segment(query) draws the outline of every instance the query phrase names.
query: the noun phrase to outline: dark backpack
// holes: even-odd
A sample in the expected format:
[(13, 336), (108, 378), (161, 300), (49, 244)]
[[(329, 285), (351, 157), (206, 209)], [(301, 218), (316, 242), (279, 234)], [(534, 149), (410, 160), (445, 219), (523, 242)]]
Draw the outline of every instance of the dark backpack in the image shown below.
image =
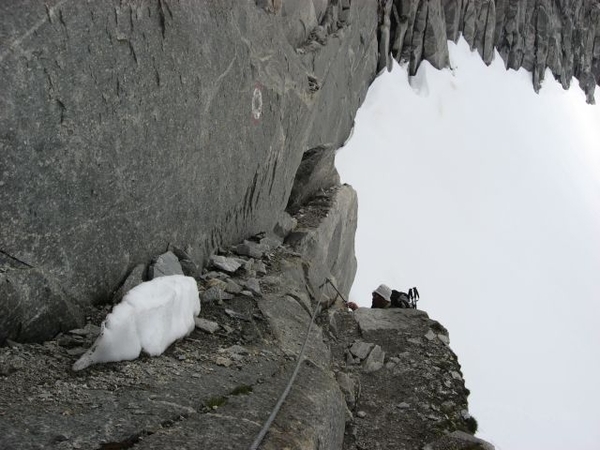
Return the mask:
[(404, 292), (397, 291), (392, 289), (391, 302), (390, 307), (395, 308), (407, 308), (405, 309), (411, 308), (408, 294)]

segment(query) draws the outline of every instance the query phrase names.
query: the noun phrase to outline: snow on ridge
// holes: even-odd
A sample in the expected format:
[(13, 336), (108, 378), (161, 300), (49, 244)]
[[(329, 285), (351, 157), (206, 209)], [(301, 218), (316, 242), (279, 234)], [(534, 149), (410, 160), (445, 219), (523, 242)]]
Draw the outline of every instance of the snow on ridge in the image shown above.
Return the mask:
[(120, 303), (115, 306), (102, 323), (100, 335), (91, 347), (73, 366), (73, 370), (78, 371), (97, 363), (112, 362), (136, 359), (142, 351), (152, 356), (159, 356), (175, 341), (189, 334), (195, 328), (194, 319), (199, 313), (201, 309), (197, 284), (194, 278), (181, 275), (171, 275), (157, 278), (140, 284), (129, 291)]

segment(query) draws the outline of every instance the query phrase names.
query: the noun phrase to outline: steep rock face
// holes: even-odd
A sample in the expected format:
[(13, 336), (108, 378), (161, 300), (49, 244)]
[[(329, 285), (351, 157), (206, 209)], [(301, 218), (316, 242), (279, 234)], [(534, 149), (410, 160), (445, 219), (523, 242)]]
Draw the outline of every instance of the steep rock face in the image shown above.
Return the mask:
[[(600, 2), (596, 0), (559, 1), (543, 0), (388, 0), (394, 4), (390, 11), (390, 51), (395, 59), (409, 61), (411, 73), (415, 73), (421, 60), (429, 60), (437, 69), (447, 64), (447, 50), (444, 36), (454, 41), (462, 34), (473, 49), (477, 50), (486, 63), (491, 63), (494, 48), (498, 50), (508, 69), (524, 68), (533, 74), (534, 89), (539, 91), (547, 68), (551, 70), (555, 77), (567, 88), (573, 76), (577, 77), (581, 88), (586, 92), (588, 101), (593, 104), (593, 95), (596, 85), (600, 80)], [(380, 23), (386, 22), (382, 16)], [(384, 7), (379, 16), (384, 14)]]
[(316, 0), (176, 2), (74, 2), (65, 0), (42, 3), (32, 1), (0, 5), (0, 39), (5, 43), (0, 50), (0, 77), (3, 89), (0, 104), (0, 343), (8, 338), (23, 341), (42, 340), (81, 322), (87, 304), (106, 301), (132, 267), (173, 246), (200, 267), (217, 246), (234, 242), (261, 231), (270, 231), (285, 207), (304, 151), (321, 146), (338, 148), (350, 132), (354, 115), (374, 75), (376, 59), (377, 2)]
[[(89, 346), (98, 330), (96, 322), (60, 335), (54, 340), (39, 344), (11, 344), (0, 349), (0, 448), (20, 449), (49, 448), (64, 450), (83, 448), (131, 448), (142, 449), (193, 448), (248, 449), (288, 383), (303, 344), (312, 312), (322, 305), (311, 330), (296, 381), (262, 443), (260, 449), (396, 449), (401, 448), (462, 449), (487, 448), (473, 445), (471, 434), (456, 434), (467, 429), (467, 394), (456, 357), (447, 345), (447, 331), (423, 312), (412, 310), (359, 310), (353, 314), (340, 307), (341, 301), (333, 287), (323, 280), (342, 270), (352, 279), (356, 264), (350, 260), (344, 268), (331, 263), (345, 259), (347, 250), (331, 239), (331, 232), (344, 222), (342, 241), (351, 243), (355, 230), (345, 218), (356, 210), (356, 197), (351, 188), (344, 186), (328, 190), (295, 215), (303, 234), (287, 237), (292, 244), (281, 245), (268, 237), (249, 247), (261, 248), (262, 256), (253, 258), (239, 255), (247, 250), (238, 245), (222, 249), (222, 260), (243, 262), (234, 272), (214, 267), (204, 271), (199, 282), (203, 306), (196, 330), (158, 357), (94, 366), (75, 374), (69, 368), (83, 348)], [(323, 243), (317, 254), (311, 248), (314, 241)], [(337, 284), (344, 297), (349, 291)]]

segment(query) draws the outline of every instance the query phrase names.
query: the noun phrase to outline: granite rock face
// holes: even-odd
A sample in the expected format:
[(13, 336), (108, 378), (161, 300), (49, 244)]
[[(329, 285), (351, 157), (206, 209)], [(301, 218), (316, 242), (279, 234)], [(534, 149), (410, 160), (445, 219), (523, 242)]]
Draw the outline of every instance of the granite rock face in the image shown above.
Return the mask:
[[(600, 0), (557, 1), (549, 0), (522, 1), (518, 0), (394, 0), (390, 13), (390, 52), (395, 59), (410, 62), (409, 73), (414, 74), (422, 60), (428, 60), (436, 69), (448, 65), (446, 38), (456, 41), (462, 33), (472, 49), (476, 49), (487, 64), (491, 62), (496, 48), (509, 69), (524, 68), (532, 73), (534, 89), (539, 90), (548, 67), (564, 87), (568, 87), (573, 77), (578, 78), (580, 87), (586, 92), (588, 102), (593, 103), (593, 92), (600, 79)], [(380, 24), (385, 24), (385, 7), (380, 10)]]
[(262, 231), (270, 231), (286, 208), (304, 152), (319, 147), (338, 148), (349, 134), (355, 113), (376, 71), (377, 7), (376, 1), (280, 0), (188, 2), (81, 2), (65, 0), (0, 4), (0, 78), (3, 92), (0, 102), (0, 340), (39, 341), (81, 323), (88, 305), (105, 302), (134, 266), (147, 263), (171, 245), (185, 250), (190, 268), (202, 267), (214, 250)]
[[(97, 365), (76, 374), (69, 369), (75, 359), (90, 345), (98, 333), (99, 313), (83, 328), (71, 330), (43, 344), (14, 344), (0, 348), (0, 449), (25, 450), (37, 448), (74, 449), (140, 449), (193, 448), (247, 449), (252, 444), (288, 382), (305, 339), (313, 310), (318, 312), (310, 332), (296, 381), (261, 445), (260, 449), (374, 449), (425, 448), (438, 449), (477, 448), (488, 449), (467, 433), (467, 393), (455, 355), (440, 337), (448, 332), (420, 310), (361, 310), (351, 313), (326, 299), (335, 292), (330, 285), (322, 285), (323, 276), (335, 272), (332, 262), (345, 257), (343, 249), (329, 238), (331, 232), (356, 206), (356, 197), (348, 194), (349, 186), (328, 190), (328, 207), (312, 204), (294, 216), (305, 233), (290, 244), (278, 245), (253, 262), (265, 264), (266, 273), (256, 277), (242, 269), (232, 273), (224, 269), (204, 270), (198, 285), (204, 292), (224, 284), (246, 285), (257, 282), (263, 295), (251, 297), (238, 293), (223, 301), (214, 300), (204, 304), (194, 332), (172, 346), (161, 356)], [(313, 253), (310, 242), (315, 240), (326, 243), (322, 253)], [(358, 356), (354, 362), (346, 357), (353, 351)], [(232, 252), (222, 248), (224, 258)], [(429, 341), (425, 336), (431, 332), (435, 337)], [(348, 290), (338, 285), (344, 297)]]

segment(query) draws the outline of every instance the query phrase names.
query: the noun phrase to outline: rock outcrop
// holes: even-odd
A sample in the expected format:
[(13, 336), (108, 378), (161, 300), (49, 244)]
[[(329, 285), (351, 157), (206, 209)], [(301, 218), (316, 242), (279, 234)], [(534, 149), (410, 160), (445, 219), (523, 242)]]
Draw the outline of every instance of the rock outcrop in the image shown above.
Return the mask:
[(293, 181), (303, 159), (313, 161), (318, 149), (330, 149), (325, 164), (350, 133), (355, 113), (375, 73), (377, 53), (377, 5), (375, 1), (281, 0), (186, 2), (81, 2), (64, 0), (0, 5), (0, 78), (2, 86), (0, 109), (0, 344), (6, 340), (40, 341), (82, 323), (89, 305), (106, 303), (132, 268), (169, 249), (175, 249), (186, 273), (203, 266), (217, 248), (272, 229), (287, 206), (294, 186), (294, 208), (318, 191), (338, 183), (334, 173), (317, 184), (301, 170), (298, 184)]
[[(236, 271), (230, 266), (206, 268), (199, 280), (203, 303), (196, 330), (158, 357), (93, 366), (79, 373), (68, 369), (97, 335), (100, 312), (84, 328), (72, 330), (42, 344), (12, 344), (0, 350), (0, 447), (21, 450), (38, 448), (79, 449), (249, 448), (285, 388), (303, 344), (313, 311), (320, 311), (310, 333), (296, 382), (262, 443), (260, 449), (381, 449), (418, 448), (487, 449), (472, 436), (465, 388), (458, 363), (448, 344), (447, 330), (418, 310), (359, 310), (353, 313), (339, 307), (343, 300), (325, 279), (340, 279), (339, 270), (353, 278), (356, 264), (331, 237), (332, 229), (345, 241), (353, 239), (355, 219), (345, 220), (356, 208), (356, 197), (351, 188), (344, 186), (327, 190), (295, 216), (299, 226), (287, 236), (286, 244), (260, 234), (247, 241), (246, 247), (262, 248), (262, 256), (239, 255), (246, 250), (237, 245), (221, 249), (219, 262), (239, 261)], [(315, 252), (311, 242), (321, 242), (321, 252)], [(345, 297), (350, 286), (338, 286)], [(222, 293), (214, 298), (207, 295), (210, 290)]]
[[(462, 33), (472, 49), (476, 49), (487, 64), (491, 63), (494, 49), (498, 50), (508, 69), (524, 68), (532, 73), (534, 89), (539, 90), (548, 67), (565, 88), (569, 86), (573, 77), (578, 78), (580, 87), (586, 92), (588, 102), (593, 103), (595, 86), (600, 82), (600, 0), (555, 1), (549, 0), (524, 1), (518, 0), (383, 0), (381, 4), (392, 3), (389, 13), (390, 30), (389, 35), (389, 50), (395, 59), (410, 62), (410, 73), (414, 74), (422, 60), (428, 60), (436, 69), (448, 65), (448, 53), (446, 39), (456, 41)], [(385, 25), (387, 8), (380, 8), (380, 24)], [(379, 69), (386, 65), (380, 60)]]

